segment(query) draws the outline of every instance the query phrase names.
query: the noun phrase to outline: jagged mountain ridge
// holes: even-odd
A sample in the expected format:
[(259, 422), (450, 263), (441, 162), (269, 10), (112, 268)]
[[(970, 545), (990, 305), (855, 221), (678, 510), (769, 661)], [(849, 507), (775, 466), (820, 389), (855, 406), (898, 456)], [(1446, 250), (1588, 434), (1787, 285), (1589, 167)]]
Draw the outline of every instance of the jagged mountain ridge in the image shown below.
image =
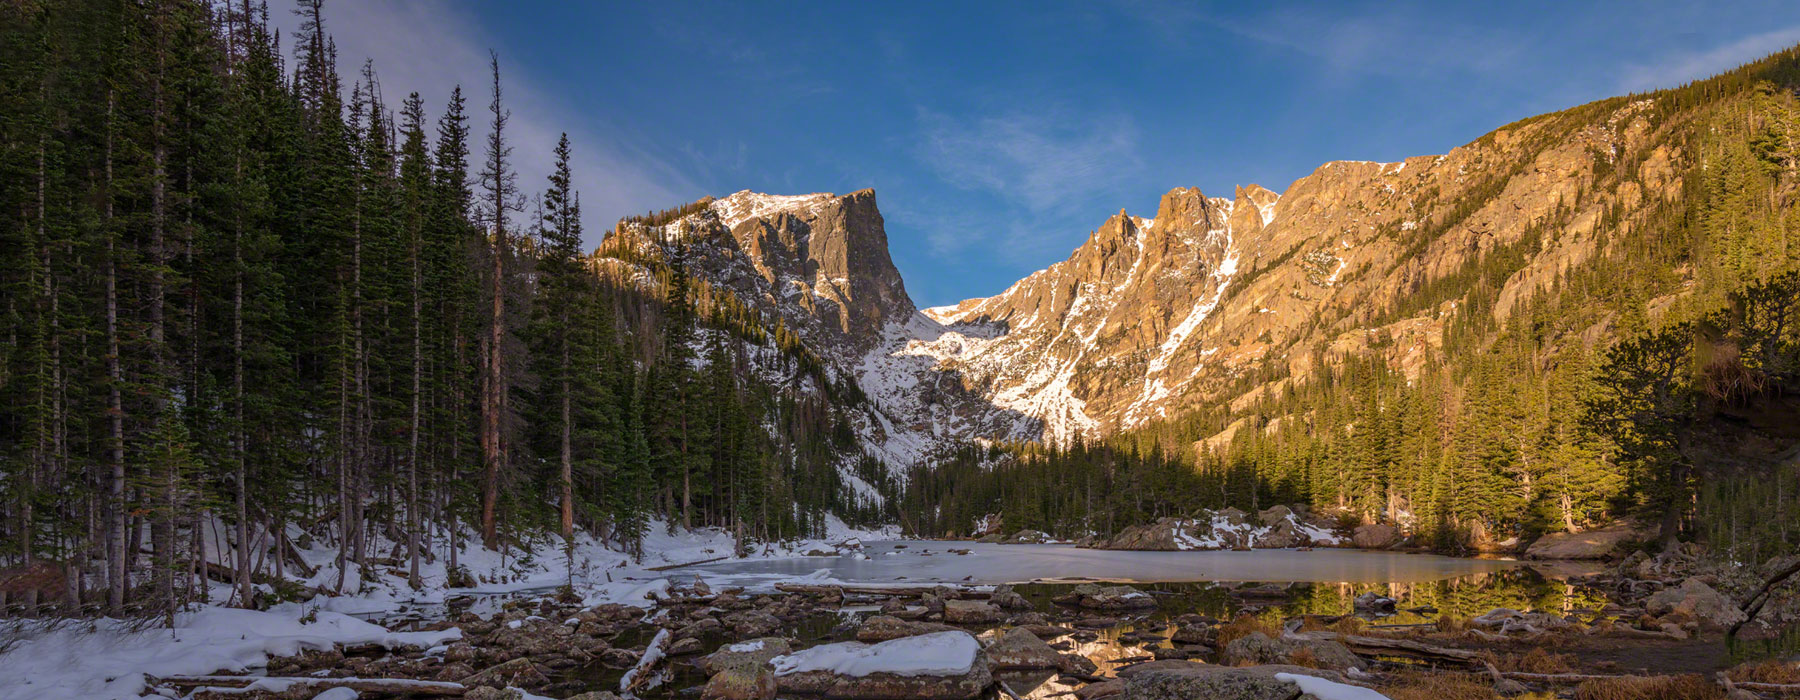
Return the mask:
[(895, 470), (925, 458), (946, 443), (974, 437), (1035, 439), (1040, 422), (1024, 414), (999, 408), (970, 390), (950, 372), (937, 368), (934, 359), (907, 351), (910, 345), (943, 332), (939, 325), (917, 310), (889, 256), (884, 225), (872, 189), (841, 195), (826, 193), (792, 196), (765, 195), (744, 191), (711, 202), (694, 212), (658, 226), (624, 221), (615, 231), (615, 243), (664, 262), (684, 253), (686, 268), (760, 312), (772, 327), (777, 323), (795, 333), (827, 364), (834, 377), (854, 381), (872, 401), (851, 417), (862, 440)]
[[(1026, 277), (995, 296), (919, 311), (887, 254), (885, 230), (872, 191), (786, 197), (739, 192), (662, 227), (620, 227), (647, 248), (682, 240), (693, 244), (692, 269), (794, 329), (843, 375), (853, 377), (879, 408), (871, 438), (898, 462), (927, 456), (936, 441), (972, 438), (1065, 440), (1133, 428), (1206, 400), (1243, 404), (1305, 378), (1322, 364), (1392, 341), (1391, 362), (1411, 371), (1443, 340), (1444, 321), (1456, 310), (1456, 298), (1397, 317), (1389, 308), (1478, 259), (1519, 242), (1556, 213), (1558, 222), (1501, 290), (1493, 313), (1502, 316), (1564, 271), (1598, 253), (1595, 224), (1612, 206), (1634, 210), (1681, 193), (1680, 152), (1667, 137), (1682, 121), (1649, 119), (1653, 101), (1613, 99), (1576, 115), (1573, 110), (1511, 124), (1446, 154), (1388, 163), (1340, 161), (1324, 164), (1279, 194), (1251, 184), (1225, 200), (1186, 187), (1168, 191), (1151, 220), (1121, 212), (1105, 221), (1068, 258)], [(1615, 187), (1595, 189), (1596, 178), (1630, 152), (1636, 177)], [(1257, 371), (1282, 377), (1246, 387), (1238, 379)]]

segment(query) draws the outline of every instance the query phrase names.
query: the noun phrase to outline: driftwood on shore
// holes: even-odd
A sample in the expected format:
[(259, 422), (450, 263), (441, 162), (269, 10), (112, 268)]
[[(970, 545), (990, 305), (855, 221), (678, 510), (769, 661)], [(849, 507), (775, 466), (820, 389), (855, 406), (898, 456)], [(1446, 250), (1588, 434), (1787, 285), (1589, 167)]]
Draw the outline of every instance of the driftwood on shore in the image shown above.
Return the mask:
[(300, 687), (322, 691), (341, 687), (350, 689), (360, 694), (436, 697), (462, 697), (468, 689), (460, 683), (404, 679), (369, 678), (276, 677), (203, 675), (199, 676), (170, 676), (149, 679), (152, 686), (166, 686), (191, 690), (210, 688), (242, 689), (255, 684), (265, 687)]
[(1479, 663), (1483, 657), (1483, 653), (1470, 650), (1432, 645), (1414, 640), (1385, 638), (1343, 634), (1325, 631), (1293, 636), (1297, 638), (1340, 642), (1354, 651), (1369, 653), (1381, 653), (1411, 656), (1419, 658), (1466, 664)]
[(946, 588), (957, 591), (959, 595), (972, 598), (982, 598), (990, 596), (989, 592), (956, 587), (934, 586), (869, 586), (847, 585), (777, 583), (775, 589), (788, 593), (819, 594), (849, 594), (873, 596), (912, 597), (936, 593), (939, 589)]
[(649, 567), (645, 570), (656, 572), (668, 571), (685, 567), (706, 564), (722, 561), (732, 558), (729, 556), (721, 556), (713, 558), (695, 561), (672, 564), (654, 567)]
[[(1591, 681), (1604, 681), (1637, 678), (1654, 678), (1659, 676), (1635, 674), (1559, 673), (1537, 673), (1513, 671), (1496, 671), (1498, 675), (1508, 679), (1551, 685), (1571, 685)], [(1733, 681), (1719, 673), (1718, 683), (1728, 690), (1735, 688), (1778, 693), (1800, 693), (1800, 684), (1785, 684), (1743, 681)]]
[(1800, 573), (1800, 558), (1774, 574), (1758, 591), (1745, 601), (1741, 608), (1744, 615), (1744, 619), (1732, 625), (1728, 631), (1728, 636), (1735, 637), (1742, 626), (1753, 620), (1768, 601), (1776, 587), (1788, 579)]

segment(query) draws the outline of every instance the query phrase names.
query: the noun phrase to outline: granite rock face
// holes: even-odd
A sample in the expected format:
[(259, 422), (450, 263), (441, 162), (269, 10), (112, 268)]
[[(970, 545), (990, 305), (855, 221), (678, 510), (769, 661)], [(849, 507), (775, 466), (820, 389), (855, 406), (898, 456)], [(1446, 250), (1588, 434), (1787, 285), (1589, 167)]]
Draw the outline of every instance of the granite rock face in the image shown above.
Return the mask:
[[(1463, 308), (1458, 297), (1393, 316), (1384, 311), (1530, 235), (1539, 221), (1567, 221), (1530, 250), (1481, 311), (1502, 323), (1536, 295), (1555, 294), (1558, 275), (1602, 253), (1606, 212), (1619, 211), (1628, 219), (1681, 195), (1687, 159), (1676, 122), (1658, 121), (1651, 100), (1608, 102), (1603, 114), (1565, 113), (1513, 123), (1444, 154), (1387, 162), (1328, 162), (1278, 191), (1251, 184), (1219, 197), (1185, 186), (1164, 192), (1151, 218), (1121, 211), (1098, 224), (1068, 256), (990, 296), (927, 309), (917, 309), (889, 255), (884, 221), (872, 190), (787, 196), (741, 192), (709, 202), (670, 222), (621, 224), (608, 243), (663, 261), (682, 248), (690, 272), (790, 330), (838, 376), (853, 380), (874, 401), (856, 428), (890, 466), (902, 467), (951, 438), (1071, 440), (1105, 435), (1206, 405), (1226, 405), (1235, 419), (1193, 449), (1217, 452), (1246, 431), (1271, 431), (1305, 416), (1263, 415), (1248, 409), (1355, 357), (1377, 356), (1412, 377), (1443, 344), (1446, 322)], [(1613, 152), (1644, 155), (1630, 182), (1608, 180)], [(602, 267), (650, 284), (654, 277), (625, 259), (607, 259)], [(1570, 331), (1598, 343), (1615, 330), (1598, 326)], [(1271, 542), (1299, 543), (1284, 532)]]

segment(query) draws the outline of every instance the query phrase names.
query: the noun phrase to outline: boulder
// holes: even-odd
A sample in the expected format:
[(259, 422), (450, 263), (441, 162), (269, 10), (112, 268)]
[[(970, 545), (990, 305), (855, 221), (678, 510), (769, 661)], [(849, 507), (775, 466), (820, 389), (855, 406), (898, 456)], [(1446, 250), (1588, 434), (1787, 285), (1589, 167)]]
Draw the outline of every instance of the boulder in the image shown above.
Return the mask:
[(678, 628), (673, 634), (673, 638), (680, 639), (699, 637), (707, 633), (719, 631), (724, 626), (716, 619), (708, 617)]
[(452, 662), (441, 667), (435, 676), (435, 680), (442, 681), (454, 682), (473, 675), (476, 671), (466, 663)]
[[(1253, 538), (1252, 546), (1256, 548), (1269, 549), (1281, 549), (1307, 546), (1311, 544), (1311, 540), (1306, 534), (1302, 532), (1293, 520), (1282, 518)], [(1279, 509), (1286, 511), (1286, 507), (1278, 506), (1269, 510)]]
[(1401, 534), (1399, 529), (1393, 525), (1381, 523), (1358, 525), (1352, 532), (1351, 542), (1355, 547), (1365, 549), (1386, 549), (1397, 545), (1401, 540)]
[(983, 536), (977, 539), (976, 542), (981, 543), (1000, 543), (1005, 540), (1004, 536), (996, 533)]
[(856, 637), (859, 642), (872, 643), (927, 634), (960, 630), (950, 625), (929, 622), (904, 620), (896, 617), (884, 615), (878, 615), (867, 618), (857, 630)]
[(1078, 700), (1098, 700), (1102, 698), (1116, 697), (1124, 692), (1126, 685), (1125, 680), (1113, 679), (1102, 682), (1085, 685), (1075, 690), (1075, 694)]
[(1127, 527), (1109, 540), (1094, 543), (1095, 548), (1115, 550), (1142, 551), (1177, 551), (1182, 549), (1180, 535), (1186, 521), (1169, 518), (1164, 518), (1150, 524)]
[(985, 654), (991, 670), (1034, 670), (1062, 668), (1065, 663), (1061, 654), (1028, 630), (1021, 628), (1013, 628), (986, 647)]
[(1001, 542), (1003, 544), (1041, 544), (1049, 542), (1053, 539), (1048, 534), (1041, 531), (1027, 529), (1019, 531), (1010, 537)]
[(944, 600), (944, 621), (955, 624), (980, 624), (998, 622), (1003, 616), (999, 608), (987, 602), (971, 600)]
[(463, 696), (464, 700), (523, 700), (524, 694), (515, 688), (497, 688), (485, 686), (479, 686), (469, 689)]
[(1277, 505), (1259, 512), (1258, 517), (1259, 522), (1265, 527), (1277, 525), (1288, 520), (1294, 515), (1293, 511), (1289, 507), (1281, 505)]
[(1528, 547), (1524, 556), (1529, 559), (1567, 559), (1584, 560), (1605, 559), (1616, 555), (1622, 546), (1632, 543), (1645, 541), (1653, 537), (1653, 533), (1632, 521), (1623, 521), (1603, 527), (1575, 533), (1565, 532), (1549, 533), (1539, 538)]
[(848, 700), (970, 700), (981, 696), (993, 680), (979, 643), (969, 634), (959, 630), (895, 639), (871, 645), (859, 642), (825, 644), (778, 657), (771, 660), (779, 691), (784, 694), (820, 695)]
[(1689, 578), (1678, 587), (1661, 590), (1649, 597), (1645, 602), (1646, 609), (1650, 614), (1660, 616), (1675, 614), (1686, 615), (1699, 622), (1702, 627), (1710, 629), (1724, 629), (1745, 620), (1745, 614), (1725, 596), (1697, 578)]
[(1310, 676), (1340, 683), (1344, 680), (1338, 673), (1302, 667), (1282, 665), (1231, 667), (1187, 661), (1168, 660), (1147, 662), (1118, 672), (1125, 688), (1114, 697), (1124, 700), (1289, 700), (1312, 697), (1303, 693), (1296, 682), (1276, 676)]
[(727, 615), (723, 620), (723, 624), (730, 629), (738, 638), (751, 638), (767, 636), (777, 630), (781, 624), (780, 620), (770, 613), (759, 610), (744, 610)]
[(574, 627), (539, 618), (528, 618), (508, 622), (500, 626), (487, 637), (485, 646), (512, 652), (507, 656), (540, 656), (560, 652), (574, 645), (570, 639), (576, 632)]
[(723, 646), (712, 653), (696, 661), (696, 666), (708, 674), (714, 674), (727, 668), (740, 665), (766, 665), (771, 658), (792, 652), (789, 643), (784, 639), (776, 637), (765, 637)]
[(1217, 639), (1217, 627), (1199, 624), (1183, 624), (1175, 630), (1171, 637), (1173, 642), (1185, 644), (1211, 644)]
[(1069, 593), (1053, 599), (1058, 603), (1075, 605), (1086, 608), (1108, 610), (1120, 610), (1155, 607), (1157, 603), (1154, 597), (1130, 586), (1121, 585), (1105, 586), (1090, 583), (1078, 585)]
[(1359, 594), (1353, 601), (1353, 609), (1358, 612), (1381, 613), (1391, 613), (1395, 611), (1398, 602), (1393, 598), (1371, 591)]
[(531, 659), (521, 657), (497, 664), (460, 680), (464, 686), (486, 686), (498, 688), (507, 686), (540, 687), (549, 683), (548, 679), (536, 666)]
[(631, 650), (614, 647), (603, 651), (597, 656), (602, 664), (608, 667), (617, 669), (630, 668), (636, 665), (640, 658), (640, 653)]
[(989, 597), (989, 602), (1002, 608), (1012, 610), (1019, 610), (1030, 609), (1032, 606), (1028, 600), (1013, 590), (1011, 585), (998, 585)]
[(702, 700), (774, 700), (778, 691), (778, 686), (772, 670), (760, 664), (746, 664), (728, 667), (713, 674), (703, 688), (701, 694)]
[(1059, 668), (1064, 672), (1079, 675), (1094, 676), (1099, 673), (1097, 664), (1087, 656), (1079, 653), (1070, 652), (1061, 654), (1063, 665)]
[(1235, 666), (1273, 664), (1290, 664), (1312, 666), (1341, 671), (1366, 668), (1366, 663), (1341, 643), (1322, 640), (1272, 639), (1258, 631), (1229, 642), (1221, 653), (1221, 663)]
[(619, 696), (615, 693), (610, 691), (587, 691), (564, 699), (567, 700), (620, 700)]

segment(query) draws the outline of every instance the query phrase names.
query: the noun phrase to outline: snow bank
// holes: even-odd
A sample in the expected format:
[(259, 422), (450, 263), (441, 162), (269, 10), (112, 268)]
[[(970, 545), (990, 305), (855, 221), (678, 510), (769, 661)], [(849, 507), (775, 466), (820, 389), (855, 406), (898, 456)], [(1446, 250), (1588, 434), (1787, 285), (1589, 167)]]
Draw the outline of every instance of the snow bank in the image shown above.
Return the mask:
[(772, 662), (776, 675), (781, 676), (814, 671), (825, 671), (845, 676), (860, 677), (881, 673), (908, 676), (960, 676), (970, 672), (976, 660), (980, 647), (974, 637), (963, 631), (946, 631), (891, 640), (873, 644), (850, 642), (820, 645), (791, 654), (775, 657)]
[(146, 676), (203, 675), (221, 672), (239, 673), (265, 667), (270, 658), (332, 648), (333, 644), (373, 644), (391, 648), (406, 646), (428, 648), (461, 638), (460, 630), (397, 633), (347, 615), (289, 603), (264, 611), (208, 607), (177, 616), (175, 628), (132, 631), (121, 621), (107, 619), (92, 623), (73, 623), (25, 640), (0, 657), (0, 698), (34, 698), (40, 700), (105, 700), (140, 697), (147, 689)]
[(1336, 682), (1312, 676), (1288, 673), (1278, 673), (1273, 676), (1278, 680), (1295, 683), (1303, 693), (1310, 694), (1322, 700), (1391, 700), (1388, 696), (1371, 689)]

